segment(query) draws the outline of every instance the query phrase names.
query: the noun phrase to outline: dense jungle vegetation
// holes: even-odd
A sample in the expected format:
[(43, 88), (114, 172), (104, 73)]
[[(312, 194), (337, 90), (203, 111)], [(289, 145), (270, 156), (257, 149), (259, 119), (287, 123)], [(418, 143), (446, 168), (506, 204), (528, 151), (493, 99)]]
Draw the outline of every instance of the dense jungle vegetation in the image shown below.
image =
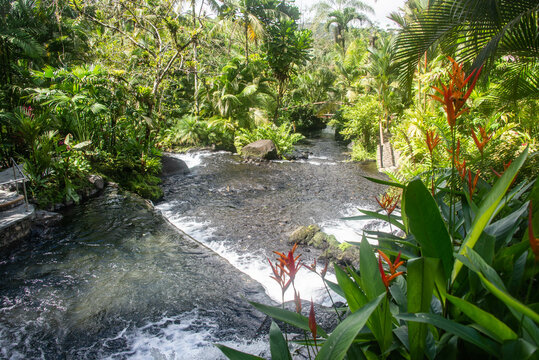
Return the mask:
[[(537, 274), (539, 257), (539, 185), (535, 182), (538, 173), (539, 45), (539, 3), (535, 0), (407, 0), (402, 10), (391, 15), (395, 30), (383, 30), (372, 25), (372, 8), (357, 0), (323, 0), (313, 6), (311, 16), (304, 18), (292, 1), (264, 0), (185, 1), (153, 0), (2, 0), (0, 7), (0, 116), (1, 166), (9, 167), (11, 157), (24, 164), (34, 200), (43, 205), (78, 198), (77, 190), (84, 187), (89, 173), (99, 173), (146, 198), (157, 199), (162, 195), (159, 185), (161, 151), (207, 146), (234, 151), (257, 139), (272, 138), (282, 158), (291, 155), (294, 143), (330, 122), (343, 141), (351, 142), (351, 160), (373, 159), (378, 145), (389, 140), (400, 155), (400, 167), (388, 173), (390, 181), (375, 180), (393, 188), (378, 200), (382, 212), (364, 211), (364, 216), (388, 221), (396, 231), (389, 233), (368, 232), (360, 247), (360, 269), (335, 267), (337, 282), (326, 282), (331, 289), (346, 299), (347, 307), (335, 308), (341, 324), (329, 335), (317, 325), (313, 309), (308, 317), (279, 308), (252, 304), (269, 315), (306, 331), (301, 342), (310, 357), (325, 359), (363, 359), (386, 358), (420, 359), (487, 358), (539, 358)], [(279, 253), (272, 273), (284, 292), (293, 291), (296, 272), (305, 265), (298, 260), (295, 246), (289, 253)], [(273, 358), (289, 359), (288, 340), (274, 323), (269, 333)], [(223, 352), (233, 359), (257, 358), (222, 346)], [(376, 250), (367, 241), (368, 236), (379, 241)]]
[[(394, 175), (406, 179), (429, 170), (427, 146), (423, 140), (425, 132), (436, 127), (444, 139), (450, 138), (450, 127), (444, 124), (440, 105), (430, 100), (434, 87), (447, 78), (448, 54), (471, 69), (486, 65), (478, 85), (470, 96), (467, 123), (493, 134), (483, 153), (474, 152), (470, 137), (462, 137), (470, 165), (500, 169), (522, 142), (534, 144), (537, 136), (537, 46), (534, 1), (520, 1), (512, 8), (488, 18), (470, 2), (470, 20), (456, 18), (449, 4), (438, 13), (429, 10), (437, 1), (408, 1), (403, 10), (392, 15), (397, 30), (386, 31), (371, 26), (372, 8), (354, 0), (333, 0), (314, 4), (309, 18), (302, 18), (294, 2), (257, 0), (187, 2), (165, 1), (2, 1), (0, 43), (1, 60), (0, 119), (2, 166), (10, 165), (10, 157), (22, 162), (31, 180), (32, 195), (43, 205), (76, 196), (76, 190), (83, 186), (88, 172), (97, 172), (148, 198), (159, 199), (159, 155), (164, 150), (206, 145), (238, 152), (247, 142), (262, 138), (274, 139), (284, 157), (301, 135), (325, 127), (326, 114), (334, 114), (331, 121), (345, 141), (352, 141), (352, 160), (373, 159), (377, 144), (392, 133), (392, 142), (401, 155), (401, 169)], [(526, 23), (516, 23), (527, 10), (532, 18)], [(469, 128), (458, 127), (459, 134)]]

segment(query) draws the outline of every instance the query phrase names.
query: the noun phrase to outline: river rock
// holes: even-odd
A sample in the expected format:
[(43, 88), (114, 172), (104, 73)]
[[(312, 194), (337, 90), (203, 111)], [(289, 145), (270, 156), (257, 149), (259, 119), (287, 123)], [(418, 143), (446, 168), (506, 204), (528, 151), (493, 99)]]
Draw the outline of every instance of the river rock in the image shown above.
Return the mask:
[(162, 167), (162, 173), (161, 171), (162, 176), (166, 177), (174, 175), (184, 175), (190, 172), (189, 168), (186, 163), (182, 160), (166, 154), (164, 154), (161, 159)]
[(313, 224), (308, 226), (300, 226), (289, 236), (288, 243), (292, 245), (298, 243), (296, 244), (304, 245), (308, 244), (319, 231), (320, 233), (320, 229), (317, 225)]
[(276, 147), (272, 140), (262, 139), (264, 140), (259, 140), (249, 144), (245, 146), (241, 149), (241, 153), (246, 157), (261, 158), (259, 159), (271, 160), (278, 159), (278, 156)]
[(101, 190), (103, 189), (105, 184), (104, 180), (101, 176), (93, 174), (88, 176), (88, 180), (91, 184), (95, 185), (94, 186), (97, 190)]

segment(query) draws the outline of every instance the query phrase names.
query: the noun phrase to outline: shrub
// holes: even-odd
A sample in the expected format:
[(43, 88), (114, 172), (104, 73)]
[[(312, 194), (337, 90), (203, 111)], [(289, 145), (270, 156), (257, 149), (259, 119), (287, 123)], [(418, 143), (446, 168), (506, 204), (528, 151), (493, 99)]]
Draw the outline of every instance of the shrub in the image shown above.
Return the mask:
[(278, 154), (281, 156), (286, 156), (294, 151), (294, 144), (304, 138), (304, 136), (297, 133), (293, 133), (291, 124), (283, 124), (278, 127), (272, 124), (265, 124), (255, 128), (251, 131), (246, 129), (239, 130), (234, 140), (234, 144), (238, 152), (246, 145), (255, 141), (264, 139), (268, 139), (273, 141), (277, 149)]

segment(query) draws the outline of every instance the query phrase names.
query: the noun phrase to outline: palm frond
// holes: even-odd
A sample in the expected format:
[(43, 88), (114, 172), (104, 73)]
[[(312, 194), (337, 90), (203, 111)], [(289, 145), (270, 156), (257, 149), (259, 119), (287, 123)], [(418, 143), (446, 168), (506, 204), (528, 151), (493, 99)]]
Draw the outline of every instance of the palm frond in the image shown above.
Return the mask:
[(525, 56), (537, 59), (539, 54), (539, 40), (537, 36), (537, 20), (539, 9), (539, 3), (535, 0), (444, 0), (436, 2), (429, 8), (418, 15), (416, 20), (400, 31), (395, 44), (396, 59), (400, 72), (400, 82), (409, 90), (417, 63), (422, 54), (433, 46), (439, 46), (443, 52), (453, 55), (460, 62), (472, 63), (470, 71), (484, 64), (488, 67), (494, 65), (494, 60), (504, 55)]

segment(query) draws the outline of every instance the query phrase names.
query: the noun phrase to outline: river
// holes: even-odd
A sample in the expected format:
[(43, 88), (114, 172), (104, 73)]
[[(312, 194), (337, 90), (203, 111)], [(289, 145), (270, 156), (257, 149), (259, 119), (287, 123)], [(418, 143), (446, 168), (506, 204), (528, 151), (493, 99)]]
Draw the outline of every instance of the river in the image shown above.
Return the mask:
[[(0, 256), (0, 357), (8, 359), (60, 358), (75, 359), (217, 359), (222, 357), (213, 344), (217, 342), (263, 356), (268, 356), (265, 317), (250, 306), (247, 300), (269, 303), (280, 301), (280, 288), (269, 277), (271, 271), (267, 259), (276, 257), (271, 251), (286, 251), (291, 248), (286, 239), (297, 226), (315, 224), (342, 241), (357, 241), (365, 223), (339, 220), (344, 216), (357, 214), (357, 207), (375, 209), (374, 197), (384, 190), (361, 177), (374, 174), (372, 164), (363, 165), (346, 161), (346, 147), (333, 141), (328, 132), (298, 147), (310, 153), (309, 160), (277, 161), (259, 164), (243, 163), (239, 157), (229, 153), (203, 151), (174, 155), (188, 163), (190, 174), (168, 177), (163, 184), (165, 197), (153, 210), (141, 199), (109, 187), (101, 197), (65, 211), (62, 223), (44, 234), (36, 234), (20, 248), (1, 251)], [(303, 268), (298, 276), (298, 288), (302, 298), (329, 305), (328, 298), (318, 277)], [(310, 262), (313, 256), (307, 248), (300, 248), (304, 262)]]

